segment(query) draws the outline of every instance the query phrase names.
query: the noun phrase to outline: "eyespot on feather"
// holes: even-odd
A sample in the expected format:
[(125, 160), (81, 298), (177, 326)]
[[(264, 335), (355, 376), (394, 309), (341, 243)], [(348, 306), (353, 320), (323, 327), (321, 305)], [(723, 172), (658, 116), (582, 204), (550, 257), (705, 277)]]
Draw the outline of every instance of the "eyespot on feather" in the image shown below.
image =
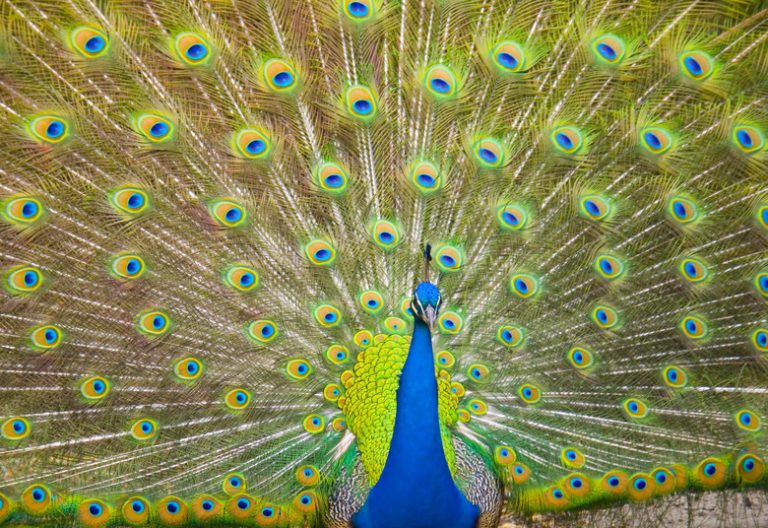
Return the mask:
[(312, 241), (305, 246), (304, 251), (306, 256), (312, 264), (319, 266), (327, 266), (333, 263), (336, 257), (336, 252), (332, 245), (328, 241), (318, 239)]
[(50, 489), (46, 486), (42, 484), (32, 484), (22, 492), (20, 500), (23, 510), (33, 516), (39, 516), (48, 513), (54, 503), (54, 499)]
[(706, 338), (709, 334), (709, 327), (706, 321), (702, 317), (695, 315), (687, 315), (679, 322), (679, 328), (684, 336), (692, 340), (700, 340)]
[(737, 125), (732, 130), (732, 142), (740, 152), (751, 155), (764, 149), (766, 145), (764, 133), (756, 127), (747, 125)]
[(258, 507), (256, 500), (252, 497), (244, 493), (236, 493), (227, 501), (226, 510), (233, 519), (242, 523), (254, 517)]
[(713, 457), (708, 457), (699, 463), (695, 470), (696, 479), (701, 486), (706, 489), (713, 489), (721, 487), (725, 483), (727, 475), (727, 465), (723, 460)]
[(204, 370), (204, 364), (199, 359), (192, 357), (186, 357), (176, 362), (173, 370), (176, 377), (184, 381), (193, 381), (199, 378), (202, 374)]
[(161, 499), (156, 505), (155, 509), (158, 517), (162, 524), (173, 526), (182, 525), (188, 520), (188, 508), (185, 502), (174, 496), (169, 496)]
[(234, 151), (239, 157), (250, 160), (266, 158), (269, 154), (271, 150), (271, 141), (267, 133), (261, 130), (252, 128), (248, 128), (237, 131), (233, 137)]
[(655, 481), (648, 474), (642, 473), (637, 473), (630, 477), (627, 489), (630, 499), (634, 501), (644, 501), (650, 499), (655, 494)]
[(168, 119), (160, 115), (151, 113), (144, 113), (137, 116), (135, 120), (135, 129), (146, 139), (152, 143), (160, 143), (169, 141), (173, 138), (175, 131), (175, 125)]
[(266, 85), (271, 91), (284, 93), (292, 91), (297, 85), (297, 76), (294, 68), (288, 61), (277, 58), (266, 60), (262, 68), (262, 73)]
[(311, 374), (313, 369), (307, 360), (303, 359), (293, 359), (288, 362), (285, 368), (287, 375), (294, 380), (301, 380), (305, 379)]
[(19, 265), (21, 266), (15, 266), (6, 271), (4, 275), (4, 282), (5, 288), (11, 295), (26, 295), (38, 291), (45, 281), (45, 278), (42, 272), (37, 268), (33, 266)]
[(526, 56), (522, 47), (514, 41), (502, 41), (495, 46), (491, 53), (491, 58), (493, 63), (501, 73), (520, 73), (525, 71), (526, 67)]
[(595, 194), (589, 194), (581, 197), (579, 201), (579, 211), (581, 215), (591, 220), (599, 221), (607, 219), (611, 214), (613, 210), (611, 202), (605, 197)]
[(683, 368), (676, 366), (668, 366), (663, 369), (662, 377), (666, 385), (672, 388), (676, 389), (685, 387), (688, 382), (688, 375)]
[(667, 213), (669, 218), (673, 221), (682, 225), (695, 223), (699, 218), (700, 214), (698, 205), (691, 199), (680, 196), (671, 196), (667, 202)]
[(498, 328), (496, 336), (498, 341), (504, 346), (512, 348), (518, 348), (523, 345), (526, 337), (526, 329), (522, 327), (513, 325), (503, 325)]
[(221, 504), (217, 498), (211, 495), (203, 494), (195, 497), (191, 503), (192, 514), (194, 519), (204, 522), (209, 521), (221, 515), (223, 508)]
[(64, 117), (53, 115), (40, 115), (32, 119), (29, 125), (28, 131), (33, 138), (51, 144), (55, 144), (60, 143), (66, 139), (70, 134), (70, 124)]
[(234, 228), (243, 225), (246, 221), (248, 217), (248, 213), (243, 206), (233, 200), (227, 199), (219, 199), (210, 203), (208, 207), (210, 215), (214, 221), (222, 227), (227, 228)]
[(278, 336), (279, 332), (275, 323), (270, 320), (258, 320), (250, 323), (247, 327), (247, 335), (256, 342), (264, 344), (271, 342)]
[[(325, 356), (327, 360), (336, 365), (341, 365), (345, 363), (349, 360), (349, 351), (346, 347), (339, 345), (332, 345), (326, 349)], [(370, 336), (370, 332), (362, 331), (355, 334), (355, 343), (359, 346), (366, 346), (372, 340), (372, 336)], [(358, 338), (361, 342), (367, 338), (369, 342), (365, 344), (358, 344)], [(367, 332), (368, 335), (359, 336), (362, 332)]]
[(463, 324), (463, 319), (459, 314), (454, 311), (447, 311), (438, 317), (438, 326), (441, 333), (446, 334), (457, 334), (462, 330)]
[(224, 270), (223, 279), (225, 284), (237, 291), (244, 292), (251, 292), (259, 285), (259, 276), (257, 271), (251, 267), (243, 265), (231, 265)]
[(333, 403), (337, 402), (341, 396), (342, 392), (341, 388), (338, 384), (330, 383), (326, 385), (323, 391), (323, 395), (326, 400)]
[(412, 164), (410, 171), (410, 181), (418, 191), (425, 195), (435, 192), (441, 188), (443, 181), (438, 168), (431, 162), (422, 160)]
[(503, 466), (508, 465), (514, 464), (517, 458), (516, 453), (512, 447), (504, 445), (496, 447), (494, 451), (494, 461), (498, 464)]
[(621, 38), (612, 34), (605, 34), (592, 41), (591, 45), (591, 49), (597, 61), (602, 64), (611, 65), (616, 65), (621, 63), (626, 53), (626, 46)]
[(247, 481), (241, 473), (230, 473), (224, 477), (222, 484), (222, 488), (225, 494), (231, 496), (247, 491)]
[(467, 410), (471, 413), (475, 415), (481, 416), (486, 414), (488, 410), (487, 404), (483, 401), (479, 399), (475, 398), (470, 400), (467, 405)]
[(318, 165), (314, 168), (313, 175), (315, 183), (324, 191), (333, 194), (340, 194), (345, 191), (349, 182), (349, 176), (347, 170), (338, 163), (326, 161)]
[(541, 398), (541, 392), (539, 388), (531, 384), (522, 384), (518, 389), (517, 393), (523, 402), (527, 404), (534, 404), (539, 402)]
[(439, 64), (433, 66), (427, 70), (424, 79), (424, 85), (429, 94), (438, 99), (447, 99), (456, 95), (458, 90), (458, 86), (456, 78), (453, 72), (445, 65)]
[(301, 486), (310, 487), (317, 485), (320, 480), (320, 471), (315, 465), (304, 465), (297, 468), (295, 475), (296, 480)]
[(111, 516), (111, 508), (105, 503), (98, 499), (86, 499), (78, 505), (77, 512), (77, 519), (83, 526), (94, 528), (106, 525)]
[(122, 517), (128, 524), (135, 525), (144, 524), (148, 522), (150, 513), (150, 505), (146, 498), (138, 496), (134, 496), (127, 499), (123, 504), (121, 508)]
[(572, 126), (563, 126), (554, 129), (551, 133), (551, 141), (556, 150), (562, 153), (569, 154), (577, 154), (584, 146), (584, 141), (583, 134), (576, 128)]
[(225, 394), (224, 401), (228, 408), (232, 410), (239, 411), (243, 410), (250, 404), (252, 397), (250, 392), (241, 388), (237, 388), (231, 390)]
[(512, 293), (521, 298), (528, 299), (536, 296), (540, 291), (541, 286), (539, 280), (535, 275), (528, 273), (517, 273), (512, 276), (510, 280), (510, 285)]
[(398, 317), (391, 316), (384, 319), (384, 326), (386, 330), (390, 333), (396, 334), (400, 334), (404, 333), (407, 328), (407, 326), (404, 320)]
[(757, 273), (753, 281), (753, 284), (757, 293), (763, 297), (768, 299), (768, 270)]
[(591, 484), (587, 476), (581, 473), (572, 473), (564, 478), (561, 482), (561, 486), (568, 496), (578, 498), (582, 498), (588, 495), (591, 491)]
[(620, 322), (620, 318), (618, 312), (613, 308), (607, 305), (599, 304), (594, 307), (590, 314), (591, 320), (601, 329), (608, 330), (617, 327)]
[(80, 385), (80, 390), (81, 394), (87, 401), (94, 402), (101, 400), (108, 395), (111, 389), (111, 384), (108, 379), (101, 376), (91, 376), (82, 381)]
[(112, 257), (109, 270), (111, 275), (115, 278), (121, 280), (134, 280), (140, 278), (146, 270), (146, 264), (142, 257), (136, 254), (130, 253), (120, 253)]
[(768, 352), (768, 328), (759, 328), (752, 333), (751, 340), (752, 343), (755, 348), (756, 349), (761, 352)]
[(735, 420), (737, 425), (741, 430), (749, 432), (756, 432), (761, 430), (762, 426), (762, 419), (754, 412), (747, 409), (740, 409), (735, 415)]
[(693, 283), (700, 283), (705, 281), (709, 276), (709, 270), (706, 264), (701, 259), (690, 257), (682, 260), (681, 261), (678, 268), (681, 275), (686, 281)]
[(95, 28), (87, 26), (81, 26), (74, 29), (70, 32), (69, 42), (73, 49), (83, 57), (89, 59), (99, 58), (108, 52), (110, 42), (107, 36), (101, 31)]
[(447, 350), (443, 350), (436, 354), (435, 359), (436, 364), (443, 368), (452, 368), (455, 364), (455, 358), (452, 353)]
[(314, 309), (313, 314), (315, 319), (321, 326), (329, 328), (335, 327), (339, 325), (342, 319), (342, 315), (339, 309), (329, 304), (323, 304)]
[(158, 436), (158, 425), (156, 421), (148, 418), (143, 418), (135, 421), (130, 430), (131, 435), (136, 441), (145, 442), (153, 440)]
[(355, 85), (348, 88), (346, 92), (345, 97), (348, 112), (355, 118), (365, 121), (371, 120), (377, 114), (377, 105), (375, 97), (370, 88), (360, 85)]
[(374, 290), (370, 290), (362, 293), (358, 296), (358, 301), (363, 310), (374, 315), (379, 313), (383, 308), (383, 298), (380, 293)]
[(580, 469), (586, 464), (586, 457), (577, 449), (573, 447), (566, 447), (561, 450), (561, 462), (565, 467), (573, 469)]
[(736, 471), (736, 479), (739, 485), (745, 484), (749, 485), (758, 483), (762, 480), (765, 474), (765, 464), (759, 456), (749, 453), (741, 456), (735, 463)]
[(664, 154), (670, 150), (674, 144), (674, 139), (671, 133), (664, 128), (656, 126), (645, 128), (639, 131), (641, 147), (647, 152), (651, 154), (658, 155)]
[(671, 471), (662, 467), (654, 469), (651, 473), (651, 477), (654, 481), (655, 493), (658, 495), (662, 495), (674, 492), (675, 491), (676, 481), (674, 476)]
[(650, 412), (648, 405), (642, 401), (636, 398), (629, 398), (622, 403), (622, 408), (627, 416), (632, 419), (642, 419), (648, 416)]
[(691, 80), (698, 81), (704, 80), (711, 76), (714, 70), (714, 62), (711, 56), (702, 51), (690, 51), (680, 54), (679, 59), (680, 68), (685, 77)]
[(358, 23), (366, 22), (372, 19), (376, 12), (376, 8), (374, 0), (342, 0), (342, 10), (347, 19), (353, 22)]
[(165, 311), (157, 309), (148, 309), (139, 313), (136, 325), (137, 330), (142, 334), (151, 337), (157, 337), (166, 334), (171, 330), (172, 324), (170, 317)]
[(531, 473), (530, 469), (524, 464), (519, 462), (512, 465), (510, 473), (513, 481), (515, 485), (521, 485), (525, 484), (530, 477)]
[(594, 356), (591, 351), (583, 347), (578, 346), (574, 346), (567, 352), (566, 358), (570, 365), (580, 370), (585, 370), (591, 368), (594, 364)]
[(490, 168), (496, 168), (502, 166), (506, 160), (506, 155), (504, 147), (497, 139), (490, 137), (486, 137), (475, 142), (472, 148), (473, 156), (475, 160), (481, 167)]
[(313, 434), (318, 434), (323, 432), (325, 428), (325, 421), (323, 417), (319, 415), (315, 414), (311, 414), (306, 417), (303, 422), (303, 426), (306, 432)]
[(480, 383), (488, 381), (490, 374), (490, 370), (487, 366), (480, 364), (471, 364), (467, 369), (467, 375), (470, 380)]
[(19, 227), (28, 227), (33, 225), (42, 219), (46, 214), (46, 210), (41, 201), (34, 197), (28, 196), (17, 196), (9, 198), (3, 202), (1, 217), (8, 222)]
[(210, 45), (205, 38), (198, 34), (193, 32), (182, 32), (176, 36), (173, 43), (175, 52), (177, 56), (184, 64), (192, 66), (197, 66), (205, 64), (209, 61), (212, 55), (212, 50)]
[(53, 325), (41, 325), (43, 326), (34, 327), (30, 332), (30, 343), (33, 349), (44, 351), (52, 350), (60, 345), (63, 338), (63, 334), (60, 327)]
[(501, 205), (497, 210), (497, 214), (496, 214), (499, 225), (503, 230), (512, 232), (521, 231), (527, 228), (530, 220), (530, 216), (526, 209), (522, 206), (517, 204)]
[(312, 491), (304, 491), (295, 497), (292, 503), (293, 509), (299, 513), (299, 514), (310, 515), (315, 513), (318, 507), (318, 499), (316, 494)]
[(31, 429), (30, 423), (26, 418), (19, 416), (14, 416), (4, 421), (0, 430), (3, 438), (7, 440), (14, 441), (21, 440), (29, 436)]
[(625, 272), (625, 264), (623, 260), (616, 256), (608, 254), (600, 254), (595, 259), (593, 267), (599, 276), (607, 280), (615, 280), (620, 278)]
[(110, 193), (109, 198), (111, 204), (116, 211), (127, 216), (134, 217), (147, 212), (151, 209), (152, 205), (151, 199), (147, 191), (137, 186), (131, 185), (127, 185), (116, 189)]
[(600, 482), (600, 486), (602, 490), (610, 495), (617, 496), (625, 495), (629, 484), (629, 479), (623, 471), (617, 470), (612, 470), (606, 473), (605, 473)]

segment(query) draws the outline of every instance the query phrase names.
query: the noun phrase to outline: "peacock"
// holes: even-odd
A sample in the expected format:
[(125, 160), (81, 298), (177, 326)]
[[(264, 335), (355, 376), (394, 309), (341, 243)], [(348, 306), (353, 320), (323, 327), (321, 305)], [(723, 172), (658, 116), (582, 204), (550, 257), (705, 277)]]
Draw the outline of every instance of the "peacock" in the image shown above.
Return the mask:
[(358, 528), (486, 528), (513, 526), (768, 526), (768, 44), (768, 4), (757, 0), (117, 0), (2, 0), (0, 9), (0, 297), (0, 526), (252, 526)]

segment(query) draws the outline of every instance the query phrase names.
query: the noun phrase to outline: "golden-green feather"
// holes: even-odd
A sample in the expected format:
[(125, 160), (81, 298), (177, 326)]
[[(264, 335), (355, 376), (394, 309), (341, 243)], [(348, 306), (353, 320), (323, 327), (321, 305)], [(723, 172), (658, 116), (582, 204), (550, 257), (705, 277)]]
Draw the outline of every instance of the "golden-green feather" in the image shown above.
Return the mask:
[[(87, 526), (164, 525), (353, 526), (352, 518), (385, 466), (395, 423), (397, 390), (415, 322), (409, 299), (424, 278), (439, 285), (443, 303), (433, 333), (441, 439), (452, 477), (465, 496), (482, 511), (478, 527), (543, 515), (567, 524), (666, 526), (711, 514), (725, 526), (765, 526), (766, 508), (735, 513), (744, 501), (766, 504), (768, 394), (768, 7), (760, 0), (653, 2), (641, 0), (321, 0), (59, 1), (3, 0), (0, 7), (0, 251), (0, 525)], [(422, 253), (426, 243), (433, 248), (426, 273)], [(722, 511), (704, 512), (717, 499)]]

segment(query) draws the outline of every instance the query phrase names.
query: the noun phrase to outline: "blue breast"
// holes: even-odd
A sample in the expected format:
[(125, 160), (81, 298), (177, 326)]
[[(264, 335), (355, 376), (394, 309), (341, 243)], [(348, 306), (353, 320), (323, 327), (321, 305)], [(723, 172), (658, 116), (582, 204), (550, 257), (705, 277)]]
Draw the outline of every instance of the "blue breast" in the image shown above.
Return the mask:
[(385, 466), (379, 480), (371, 490), (363, 507), (352, 519), (354, 528), (475, 528), (479, 514), (479, 508), (469, 502), (455, 484), (444, 455), (438, 415), (437, 382), (435, 375), (430, 332), (428, 327), (417, 318), (407, 360), (403, 369), (397, 394), (397, 411), (393, 436)]

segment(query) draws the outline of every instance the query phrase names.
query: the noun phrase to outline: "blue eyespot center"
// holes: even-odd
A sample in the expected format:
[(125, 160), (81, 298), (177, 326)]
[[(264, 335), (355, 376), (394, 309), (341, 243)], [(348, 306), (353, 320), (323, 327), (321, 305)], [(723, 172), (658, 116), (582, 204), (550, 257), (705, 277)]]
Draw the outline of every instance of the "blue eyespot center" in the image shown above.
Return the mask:
[(265, 324), (262, 328), (261, 331), (261, 335), (264, 337), (268, 337), (272, 335), (274, 331), (273, 327), (269, 324)]
[(308, 505), (311, 503), (311, 499), (308, 495), (304, 495), (300, 498), (300, 502), (304, 505)]
[(330, 250), (326, 249), (318, 249), (314, 254), (315, 259), (319, 261), (325, 261), (329, 259), (331, 255), (331, 254)]
[(338, 188), (343, 184), (344, 180), (342, 176), (337, 174), (331, 174), (326, 177), (324, 181), (326, 185), (331, 188)]
[(102, 514), (103, 509), (100, 505), (96, 503), (92, 503), (89, 507), (89, 513), (93, 516), (98, 516)]
[(676, 370), (672, 369), (668, 371), (668, 379), (673, 382), (677, 381), (678, 377), (678, 374)]
[(46, 497), (46, 491), (41, 488), (37, 487), (33, 489), (32, 493), (32, 497), (34, 501), (38, 502), (42, 502)]
[(348, 10), (350, 14), (354, 17), (358, 18), (362, 18), (368, 15), (369, 9), (367, 5), (361, 2), (352, 2), (348, 4)]
[(274, 514), (274, 510), (271, 508), (263, 508), (262, 511), (262, 515), (265, 517), (272, 517)]
[(646, 143), (652, 150), (656, 150), (661, 149), (662, 145), (661, 141), (657, 135), (651, 132), (646, 132), (644, 135), (644, 139)]
[(686, 322), (686, 328), (688, 332), (692, 334), (696, 333), (697, 329), (697, 325), (695, 321), (689, 318)]
[(520, 224), (520, 220), (517, 215), (507, 211), (506, 211), (502, 213), (502, 218), (504, 221), (506, 223), (513, 226), (516, 226)]
[(605, 258), (601, 258), (599, 262), (600, 268), (605, 274), (611, 274), (614, 272), (614, 268), (610, 260)]
[(180, 508), (179, 504), (175, 501), (171, 501), (167, 503), (166, 508), (169, 513), (173, 514), (177, 513), (180, 509)]
[(138, 514), (142, 513), (145, 509), (144, 503), (138, 500), (134, 500), (131, 504), (131, 508), (134, 512)]
[(532, 396), (532, 391), (530, 388), (526, 388), (523, 390), (523, 394), (525, 398), (531, 398)]
[(418, 175), (417, 174), (417, 179), (418, 183), (424, 187), (432, 187), (436, 184), (436, 179), (430, 174), (423, 173)]
[(387, 231), (383, 231), (379, 233), (379, 237), (380, 241), (381, 241), (388, 244), (394, 241), (394, 235), (391, 233)]
[(320, 419), (315, 417), (311, 421), (312, 425), (317, 426), (319, 426), (321, 422), (320, 423)]
[(25, 286), (30, 287), (34, 286), (38, 281), (38, 276), (37, 272), (33, 271), (26, 271), (23, 277)]
[(503, 340), (508, 342), (512, 340), (512, 333), (508, 330), (504, 330), (502, 333), (502, 338)]
[(433, 78), (430, 82), (432, 88), (436, 91), (443, 94), (447, 93), (451, 90), (451, 86), (447, 81), (437, 78)]
[(673, 211), (678, 218), (683, 219), (687, 218), (688, 214), (687, 210), (684, 204), (678, 200), (673, 203)]
[(136, 259), (130, 259), (126, 265), (125, 269), (127, 274), (132, 275), (138, 273), (141, 268), (140, 262)]
[(274, 84), (280, 87), (286, 87), (292, 84), (294, 79), (292, 73), (284, 71), (273, 76), (272, 80)]
[(756, 340), (758, 344), (762, 347), (765, 347), (768, 343), (768, 335), (765, 331), (761, 331), (757, 333)]
[(496, 153), (489, 149), (485, 148), (480, 148), (478, 151), (479, 157), (488, 163), (495, 163), (498, 161), (498, 157)]
[(505, 52), (501, 52), (496, 55), (496, 57), (499, 63), (503, 66), (508, 69), (514, 69), (518, 66), (519, 62), (517, 58), (516, 58), (511, 54)]
[(163, 121), (159, 121), (152, 125), (149, 130), (150, 134), (154, 137), (161, 137), (166, 135), (169, 131), (169, 125)]
[(687, 262), (684, 267), (684, 270), (687, 276), (691, 278), (695, 278), (697, 274), (697, 269), (694, 263), (690, 262)]
[(152, 322), (153, 328), (157, 330), (161, 329), (165, 326), (166, 322), (166, 320), (164, 316), (160, 315), (156, 315), (155, 317), (154, 315)]
[(39, 209), (36, 203), (31, 201), (26, 201), (22, 207), (21, 213), (24, 218), (28, 218), (32, 217), (36, 215)]
[(736, 133), (737, 140), (742, 147), (747, 148), (751, 148), (753, 145), (753, 141), (751, 136), (747, 130), (743, 129), (738, 129)]
[(208, 55), (208, 50), (206, 46), (200, 43), (195, 43), (188, 48), (185, 53), (188, 58), (195, 61), (198, 61), (204, 58)]
[(231, 222), (235, 222), (241, 219), (242, 213), (238, 207), (232, 207), (225, 213), (225, 217), (227, 221)]
[(656, 481), (661, 484), (665, 483), (667, 479), (666, 475), (665, 473), (661, 471), (656, 474)]
[(746, 412), (742, 412), (740, 416), (740, 420), (743, 425), (748, 426), (751, 424), (752, 420), (751, 415)]
[(49, 344), (52, 343), (56, 340), (58, 336), (58, 332), (52, 329), (48, 329), (44, 332), (44, 337), (45, 341)]
[(266, 143), (263, 140), (257, 139), (249, 142), (246, 146), (246, 150), (248, 153), (256, 155), (264, 151), (266, 147)]
[(553, 491), (553, 496), (557, 499), (562, 499), (564, 496), (563, 492), (561, 490), (557, 489)]
[(519, 292), (523, 293), (527, 293), (529, 290), (528, 284), (522, 279), (516, 279), (515, 282), (515, 287)]
[(374, 308), (378, 306), (378, 301), (377, 301), (374, 299), (370, 299), (367, 301), (367, 305), (372, 308)]
[(619, 478), (614, 476), (615, 477), (611, 477), (608, 479), (608, 483), (611, 487), (615, 487), (619, 485), (620, 484), (620, 480)]
[(582, 487), (583, 483), (581, 479), (575, 478), (571, 480), (571, 486), (578, 489), (578, 488)]
[(583, 355), (582, 353), (577, 351), (573, 354), (573, 358), (574, 360), (577, 364), (581, 364), (583, 361), (584, 360)]
[(127, 204), (130, 209), (137, 209), (143, 206), (145, 200), (143, 195), (139, 193), (132, 193), (128, 199)]
[(246, 394), (242, 392), (238, 392), (236, 395), (236, 401), (240, 404), (242, 404), (246, 402), (247, 398)]
[(148, 434), (152, 432), (153, 427), (151, 423), (147, 421), (143, 421), (140, 427), (143, 433)]
[(456, 261), (452, 256), (448, 255), (441, 255), (440, 258), (440, 262), (444, 265), (448, 267), (452, 267), (456, 265)]
[(88, 52), (93, 53), (97, 53), (101, 51), (105, 46), (106, 42), (101, 36), (95, 35), (88, 39), (85, 44), (85, 48)]
[(641, 491), (647, 487), (647, 483), (644, 479), (640, 478), (642, 479), (638, 479), (634, 482), (634, 486), (637, 490)]
[(755, 459), (751, 458), (747, 458), (742, 462), (742, 466), (744, 470), (748, 472), (752, 471), (755, 467)]
[(595, 201), (589, 199), (584, 202), (585, 208), (589, 214), (593, 216), (597, 216), (601, 214), (601, 209)]
[(600, 42), (597, 46), (597, 50), (603, 58), (610, 61), (615, 60), (617, 56), (616, 51), (612, 47), (605, 43)]
[(556, 140), (559, 145), (563, 148), (567, 150), (573, 148), (573, 142), (569, 136), (563, 133), (557, 133), (556, 136)]
[(608, 316), (606, 311), (602, 309), (599, 309), (596, 314), (598, 319), (601, 323), (607, 323), (608, 319)]
[(14, 420), (12, 424), (12, 427), (15, 433), (19, 434), (23, 433), (26, 429), (26, 426), (24, 422), (20, 420)]
[(373, 107), (370, 101), (363, 99), (361, 99), (354, 102), (353, 105), (355, 112), (361, 115), (366, 115), (371, 112)]
[(52, 120), (46, 129), (46, 133), (47, 137), (54, 139), (58, 138), (64, 133), (65, 129), (64, 123), (58, 120)]
[(103, 392), (104, 392), (105, 388), (106, 388), (104, 383), (100, 380), (96, 380), (95, 382), (94, 380), (93, 386), (92, 386), (95, 393), (99, 394)]
[(237, 501), (237, 504), (238, 508), (244, 510), (249, 508), (250, 507), (250, 503), (251, 502), (246, 499), (242, 498)]
[(209, 500), (203, 500), (201, 504), (203, 510), (208, 511), (213, 510), (214, 506), (213, 502)]
[(716, 465), (712, 463), (709, 463), (705, 465), (704, 469), (704, 473), (710, 477), (716, 474), (717, 470)]
[(684, 59), (684, 65), (691, 75), (696, 76), (700, 76), (703, 72), (701, 64), (694, 58), (689, 56)]

